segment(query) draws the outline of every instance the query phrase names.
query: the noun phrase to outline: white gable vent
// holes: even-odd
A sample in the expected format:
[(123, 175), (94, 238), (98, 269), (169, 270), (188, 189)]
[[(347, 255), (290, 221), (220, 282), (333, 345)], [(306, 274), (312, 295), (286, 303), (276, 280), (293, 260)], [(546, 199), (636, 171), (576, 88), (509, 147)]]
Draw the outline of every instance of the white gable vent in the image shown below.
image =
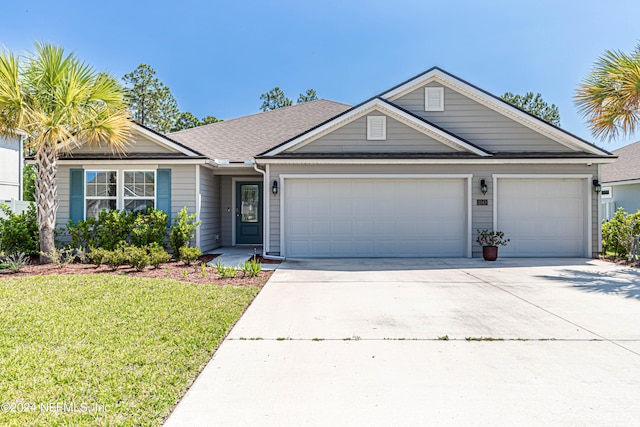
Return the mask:
[(444, 87), (425, 87), (425, 111), (444, 111)]
[(367, 140), (386, 140), (386, 116), (367, 116)]

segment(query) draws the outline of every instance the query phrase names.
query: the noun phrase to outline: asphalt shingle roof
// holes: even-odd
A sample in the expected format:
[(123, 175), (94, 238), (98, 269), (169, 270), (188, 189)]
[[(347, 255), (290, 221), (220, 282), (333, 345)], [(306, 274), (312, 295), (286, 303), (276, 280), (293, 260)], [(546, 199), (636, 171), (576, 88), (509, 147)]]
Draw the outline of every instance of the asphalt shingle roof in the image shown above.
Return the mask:
[(322, 99), (306, 103), (255, 114), (168, 134), (171, 139), (176, 141), (199, 152), (212, 159), (235, 161), (245, 161), (282, 143), (338, 115), (352, 107), (348, 105)]
[(619, 157), (614, 163), (601, 165), (601, 181), (604, 183), (610, 182), (631, 180), (640, 179), (640, 141), (636, 142), (614, 151), (611, 153)]

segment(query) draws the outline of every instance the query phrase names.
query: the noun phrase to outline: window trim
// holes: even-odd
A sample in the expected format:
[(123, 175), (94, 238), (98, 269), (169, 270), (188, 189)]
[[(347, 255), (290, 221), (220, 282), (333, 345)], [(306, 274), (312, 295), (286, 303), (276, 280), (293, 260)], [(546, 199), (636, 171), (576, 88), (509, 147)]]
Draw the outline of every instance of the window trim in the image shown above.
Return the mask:
[(125, 210), (125, 202), (128, 200), (148, 200), (152, 197), (135, 197), (125, 196), (125, 182), (124, 177), (125, 173), (130, 172), (149, 172), (153, 173), (154, 180), (154, 184), (153, 207), (155, 208), (157, 204), (157, 169), (124, 169), (120, 170), (122, 178), (121, 193), (121, 207), (118, 209), (122, 211)]
[[(87, 200), (111, 200), (115, 199), (116, 203), (116, 209), (118, 209), (118, 202), (119, 184), (118, 186), (119, 178), (119, 171), (116, 169), (90, 169), (92, 170), (84, 169), (84, 176), (83, 189), (84, 193), (83, 208), (83, 219), (86, 220), (87, 218)], [(104, 173), (113, 172), (116, 174), (116, 193), (115, 197), (111, 196), (107, 197), (103, 196), (87, 196), (87, 185), (88, 181), (87, 176), (90, 173), (99, 173), (101, 172), (106, 172)]]
[(125, 200), (150, 200), (150, 197), (141, 198), (135, 197), (124, 197), (124, 172), (152, 172), (154, 176), (154, 190), (153, 201), (154, 209), (157, 205), (158, 190), (157, 179), (157, 168), (153, 169), (149, 168), (120, 169), (118, 168), (88, 168), (84, 167), (83, 188), (84, 193), (83, 198), (83, 219), (87, 220), (87, 199), (104, 200), (113, 200), (115, 197), (91, 196), (87, 197), (87, 174), (95, 172), (116, 172), (116, 194), (115, 198), (116, 202), (116, 210), (120, 211), (124, 211), (125, 207)]

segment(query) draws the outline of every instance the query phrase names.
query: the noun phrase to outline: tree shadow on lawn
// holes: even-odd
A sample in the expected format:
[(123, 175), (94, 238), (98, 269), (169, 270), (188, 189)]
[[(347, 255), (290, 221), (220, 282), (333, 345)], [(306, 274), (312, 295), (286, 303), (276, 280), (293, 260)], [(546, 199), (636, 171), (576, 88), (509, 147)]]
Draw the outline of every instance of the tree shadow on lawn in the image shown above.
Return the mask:
[(537, 277), (568, 284), (575, 288), (585, 292), (618, 295), (640, 301), (640, 272), (636, 270), (614, 271), (605, 272), (564, 269), (560, 275), (555, 276), (546, 275)]

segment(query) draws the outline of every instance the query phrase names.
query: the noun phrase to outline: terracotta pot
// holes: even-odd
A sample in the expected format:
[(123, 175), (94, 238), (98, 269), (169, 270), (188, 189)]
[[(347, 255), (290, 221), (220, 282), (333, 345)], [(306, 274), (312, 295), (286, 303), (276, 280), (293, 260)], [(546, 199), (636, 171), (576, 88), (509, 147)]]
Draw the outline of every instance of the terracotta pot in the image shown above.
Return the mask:
[(483, 246), (483, 256), (484, 260), (489, 261), (494, 261), (497, 259), (498, 255), (498, 247), (496, 246)]

